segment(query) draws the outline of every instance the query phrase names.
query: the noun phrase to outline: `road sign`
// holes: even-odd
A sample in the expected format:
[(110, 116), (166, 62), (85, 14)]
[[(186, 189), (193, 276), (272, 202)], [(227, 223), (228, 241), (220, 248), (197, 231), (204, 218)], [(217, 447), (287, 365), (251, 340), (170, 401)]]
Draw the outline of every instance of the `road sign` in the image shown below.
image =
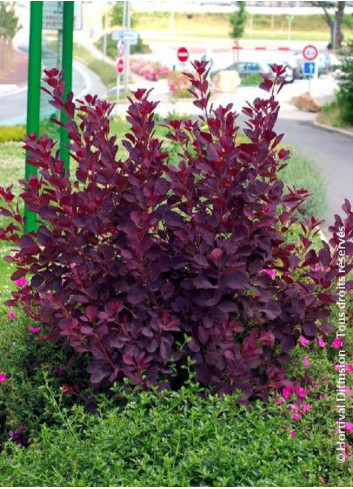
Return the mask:
[(303, 50), (302, 53), (304, 58), (308, 61), (313, 61), (318, 55), (318, 49), (313, 45), (306, 45)]
[(119, 74), (123, 73), (124, 69), (124, 59), (122, 58), (118, 58), (117, 62), (116, 63), (116, 69)]
[(183, 63), (184, 63), (188, 60), (189, 56), (189, 52), (188, 52), (187, 48), (183, 47), (180, 47), (177, 51), (177, 56), (179, 61)]
[[(43, 15), (42, 24), (44, 30), (63, 30), (63, 1), (44, 1), (43, 4)], [(74, 30), (82, 30), (82, 1), (74, 1)]]
[(316, 63), (311, 61), (306, 61), (304, 62), (303, 71), (305, 75), (314, 75), (316, 71)]
[(139, 35), (136, 31), (130, 30), (118, 30), (112, 32), (112, 39), (116, 41), (125, 41), (123, 42), (128, 43), (131, 45), (136, 45), (138, 41)]

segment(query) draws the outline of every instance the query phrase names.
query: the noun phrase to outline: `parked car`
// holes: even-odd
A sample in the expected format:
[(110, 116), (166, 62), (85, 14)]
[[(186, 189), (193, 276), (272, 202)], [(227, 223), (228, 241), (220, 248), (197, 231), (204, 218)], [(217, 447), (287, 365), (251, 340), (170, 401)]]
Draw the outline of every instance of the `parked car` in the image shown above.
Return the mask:
[[(234, 63), (226, 68), (227, 71), (233, 70), (237, 71), (240, 77), (242, 78), (248, 75), (255, 74), (259, 75), (262, 74), (271, 74), (271, 65), (275, 63), (272, 61), (241, 61), (237, 63)], [(287, 65), (287, 70), (286, 79), (287, 83), (291, 83), (296, 79), (295, 72), (296, 69), (291, 66)]]

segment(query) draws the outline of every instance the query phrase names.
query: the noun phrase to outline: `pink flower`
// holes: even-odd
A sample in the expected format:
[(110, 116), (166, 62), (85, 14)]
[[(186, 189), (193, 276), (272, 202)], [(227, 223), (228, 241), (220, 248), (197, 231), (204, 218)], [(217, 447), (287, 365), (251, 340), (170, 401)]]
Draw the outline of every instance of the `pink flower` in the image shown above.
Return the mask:
[(275, 402), (275, 403), (277, 406), (283, 404), (283, 400), (281, 398), (277, 398)]
[(297, 421), (301, 421), (301, 416), (297, 414), (292, 414), (291, 417), (292, 419)]
[(6, 380), (7, 374), (5, 372), (1, 372), (3, 373), (0, 373), (0, 383), (4, 382)]
[(336, 349), (342, 348), (341, 347), (343, 343), (343, 340), (340, 338), (335, 338), (332, 342), (333, 347)]
[(338, 371), (341, 369), (345, 369), (345, 373), (348, 374), (352, 373), (353, 371), (353, 364), (343, 364), (337, 363), (339, 364), (335, 364), (335, 370)]
[(262, 268), (261, 273), (267, 273), (272, 278), (274, 278), (276, 274), (276, 271), (273, 269), (263, 269)]
[(289, 435), (292, 439), (293, 438), (295, 437), (295, 430), (291, 429), (293, 430), (290, 430)]
[(11, 310), (8, 312), (8, 316), (11, 321), (15, 319), (16, 316), (14, 311)]
[(309, 368), (310, 366), (310, 362), (308, 358), (307, 357), (303, 357), (302, 361), (304, 366), (304, 367)]
[(326, 394), (325, 396), (324, 394), (320, 396), (321, 401), (322, 400), (326, 400)]
[(76, 263), (70, 263), (70, 268), (73, 269), (76, 267)]
[(301, 335), (299, 338), (299, 340), (300, 344), (304, 347), (308, 345), (309, 344), (309, 340), (308, 340), (304, 337)]
[(15, 281), (16, 286), (21, 287), (22, 287), (26, 286), (28, 282), (27, 282), (26, 278), (22, 277), (23, 278), (20, 278), (16, 280)]
[(323, 339), (324, 338), (318, 338), (318, 345), (323, 348), (325, 348), (327, 344), (326, 343)]
[(312, 267), (312, 271), (317, 272), (321, 271), (325, 271), (327, 270), (327, 266), (321, 266), (317, 265), (314, 267)]
[(349, 431), (353, 431), (353, 423), (349, 422), (345, 423), (345, 430), (351, 432)]
[(321, 477), (320, 480), (322, 483), (323, 484), (327, 484), (328, 480), (329, 479), (325, 477)]
[(306, 392), (304, 388), (300, 386), (299, 386), (296, 391), (297, 395), (301, 398), (305, 398), (306, 396)]
[(293, 391), (292, 387), (284, 387), (282, 390), (282, 395), (284, 399), (289, 400), (291, 396)]
[(27, 329), (30, 331), (28, 332), (35, 334), (40, 332), (41, 331), (41, 327), (31, 327)]
[(309, 412), (311, 407), (310, 404), (311, 403), (306, 403), (303, 407), (303, 411), (305, 412)]

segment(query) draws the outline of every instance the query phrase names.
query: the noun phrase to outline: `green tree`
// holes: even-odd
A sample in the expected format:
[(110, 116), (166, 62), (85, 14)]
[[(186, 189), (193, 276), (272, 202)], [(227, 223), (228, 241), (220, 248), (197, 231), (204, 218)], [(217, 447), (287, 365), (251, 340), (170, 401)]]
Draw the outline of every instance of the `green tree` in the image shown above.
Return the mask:
[[(235, 46), (239, 46), (239, 39), (244, 35), (245, 25), (248, 15), (245, 8), (245, 1), (238, 1), (237, 3), (238, 9), (232, 13), (229, 20), (230, 20), (231, 27), (230, 36), (234, 41)], [(237, 59), (239, 59), (239, 51), (237, 51)]]
[(343, 122), (353, 125), (353, 41), (348, 43), (348, 55), (344, 58), (340, 67), (340, 74), (338, 78), (339, 87), (339, 91), (337, 97), (338, 106), (340, 110), (340, 114)]
[[(124, 1), (116, 1), (118, 2), (114, 2), (110, 11), (110, 25), (113, 26), (123, 26), (124, 22), (124, 3), (128, 3)], [(134, 14), (131, 14), (131, 27), (133, 28), (136, 23), (136, 20)]]
[(11, 43), (16, 34), (20, 28), (19, 20), (15, 13), (14, 6), (14, 2), (10, 2), (2, 1), (0, 4), (0, 40), (7, 43)]
[[(330, 42), (328, 46), (331, 49), (335, 49), (341, 47), (344, 38), (342, 30), (343, 23), (344, 17), (345, 1), (328, 2), (324, 1), (315, 1), (310, 3), (315, 6), (323, 8), (323, 15), (327, 24), (330, 29)], [(334, 9), (334, 14), (330, 13), (330, 9)]]

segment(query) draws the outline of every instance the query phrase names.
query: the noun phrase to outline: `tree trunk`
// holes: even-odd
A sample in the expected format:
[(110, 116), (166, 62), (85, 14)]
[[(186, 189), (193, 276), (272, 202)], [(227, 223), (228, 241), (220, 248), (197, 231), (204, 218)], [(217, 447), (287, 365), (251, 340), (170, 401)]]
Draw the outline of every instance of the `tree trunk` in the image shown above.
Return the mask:
[(337, 9), (335, 13), (335, 26), (336, 30), (335, 37), (335, 44), (332, 43), (334, 49), (335, 48), (340, 48), (342, 44), (344, 37), (342, 31), (343, 18), (344, 16), (345, 1), (340, 1), (339, 3), (338, 1)]
[(329, 49), (336, 49), (341, 47), (344, 37), (342, 31), (343, 18), (344, 14), (345, 5), (345, 1), (339, 1), (336, 6), (334, 16), (334, 18), (332, 18), (328, 10), (333, 3), (329, 2), (314, 2), (315, 5), (320, 7), (323, 9), (324, 15), (325, 20), (330, 29), (330, 42), (328, 46)]

